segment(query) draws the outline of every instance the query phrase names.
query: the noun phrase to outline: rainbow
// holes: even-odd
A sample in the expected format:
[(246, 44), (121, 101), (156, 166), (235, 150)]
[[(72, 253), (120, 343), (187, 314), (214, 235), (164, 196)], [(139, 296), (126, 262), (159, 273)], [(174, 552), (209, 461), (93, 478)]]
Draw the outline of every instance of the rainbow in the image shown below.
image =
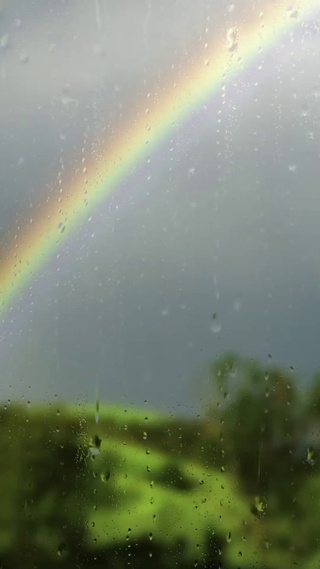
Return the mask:
[(105, 158), (98, 163), (87, 166), (76, 173), (70, 184), (69, 190), (55, 195), (39, 213), (38, 217), (29, 221), (27, 226), (18, 232), (6, 248), (6, 254), (0, 269), (0, 311), (3, 319), (31, 283), (40, 268), (52, 256), (56, 254), (59, 247), (74, 230), (88, 219), (89, 212), (95, 208), (128, 177), (135, 167), (143, 162), (165, 138), (188, 118), (198, 108), (205, 104), (216, 94), (220, 92), (223, 85), (232, 82), (239, 76), (262, 54), (273, 49), (277, 44), (311, 19), (319, 10), (319, 0), (301, 0), (294, 8), (286, 6), (281, 2), (270, 5), (264, 13), (259, 13), (255, 21), (235, 29), (224, 30), (223, 36), (210, 47), (204, 50), (204, 56), (196, 64), (192, 64), (181, 80), (167, 88), (157, 101), (148, 101), (149, 108), (144, 104), (131, 120), (127, 121), (117, 134), (100, 153)]

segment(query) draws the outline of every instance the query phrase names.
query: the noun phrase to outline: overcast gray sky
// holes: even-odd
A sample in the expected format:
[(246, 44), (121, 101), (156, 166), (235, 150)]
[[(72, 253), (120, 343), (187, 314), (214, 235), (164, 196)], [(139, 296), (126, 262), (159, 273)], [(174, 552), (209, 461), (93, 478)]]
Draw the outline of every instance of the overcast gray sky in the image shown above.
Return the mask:
[[(69, 240), (61, 250), (61, 260), (47, 263), (33, 284), (34, 305), (25, 300), (13, 309), (13, 325), (7, 318), (1, 336), (1, 398), (24, 396), (28, 399), (57, 397), (92, 401), (98, 383), (102, 400), (142, 404), (146, 399), (150, 405), (181, 412), (197, 410), (201, 391), (193, 387), (210, 360), (230, 349), (266, 361), (270, 353), (275, 363), (295, 367), (304, 379), (320, 366), (320, 256), (319, 249), (320, 109), (319, 36), (315, 25), (311, 32), (299, 30), (293, 40), (282, 41), (263, 63), (261, 71), (255, 63), (239, 80), (237, 90), (227, 90), (227, 99), (221, 115), (221, 96), (213, 97), (206, 112), (201, 110), (156, 151), (150, 164), (142, 164)], [(80, 161), (83, 147), (86, 156), (108, 140), (108, 132), (116, 130), (117, 122), (150, 92), (154, 94), (167, 77), (174, 78), (173, 66), (196, 59), (206, 43), (270, 3), (243, 1), (233, 5), (226, 2), (184, 0), (155, 2), (143, 0), (92, 1), (2, 0), (0, 14), (0, 242), (2, 259), (19, 220), (35, 215), (44, 199), (56, 185), (60, 170), (67, 181), (75, 163)]]

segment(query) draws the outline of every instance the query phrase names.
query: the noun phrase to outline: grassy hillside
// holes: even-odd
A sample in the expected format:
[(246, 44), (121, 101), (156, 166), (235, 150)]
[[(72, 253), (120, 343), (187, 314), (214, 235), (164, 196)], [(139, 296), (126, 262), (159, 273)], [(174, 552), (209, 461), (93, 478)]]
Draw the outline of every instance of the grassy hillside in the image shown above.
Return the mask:
[[(241, 478), (241, 468), (237, 468), (237, 455), (228, 436), (224, 441), (222, 425), (210, 419), (184, 419), (139, 409), (100, 405), (98, 418), (95, 406), (56, 405), (9, 405), (0, 409), (0, 440), (1, 454), (0, 563), (3, 568), (59, 567), (162, 568), (221, 567), (233, 569), (254, 567), (275, 569), (279, 567), (318, 567), (320, 560), (318, 552), (318, 506), (320, 498), (320, 475), (307, 464), (305, 478), (280, 480), (287, 488), (287, 500), (292, 501), (292, 509), (280, 507), (283, 492), (274, 485), (263, 495), (257, 495), (256, 488), (246, 488)], [(246, 437), (242, 453), (246, 457), (254, 438)]]

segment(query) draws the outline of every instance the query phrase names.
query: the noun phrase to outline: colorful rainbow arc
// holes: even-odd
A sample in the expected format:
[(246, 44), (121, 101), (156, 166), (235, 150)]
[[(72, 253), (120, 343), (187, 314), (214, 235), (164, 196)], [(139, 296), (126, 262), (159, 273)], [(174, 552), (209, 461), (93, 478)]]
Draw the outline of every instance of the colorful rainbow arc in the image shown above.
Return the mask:
[(219, 45), (214, 45), (206, 59), (201, 59), (197, 66), (192, 66), (185, 75), (184, 79), (167, 89), (161, 100), (151, 105), (149, 110), (143, 109), (132, 124), (127, 124), (112, 142), (112, 149), (101, 153), (107, 157), (100, 166), (92, 166), (86, 171), (77, 174), (77, 179), (73, 180), (68, 191), (42, 210), (38, 218), (32, 221), (26, 229), (17, 235), (9, 245), (0, 271), (0, 309), (3, 320), (16, 298), (30, 283), (41, 267), (57, 250), (57, 246), (77, 227), (88, 217), (88, 211), (94, 208), (127, 177), (135, 166), (143, 161), (158, 144), (173, 131), (177, 122), (181, 123), (187, 119), (195, 109), (201, 106), (220, 90), (223, 82), (228, 83), (244, 72), (263, 49), (264, 53), (272, 48), (284, 37), (303, 23), (310, 20), (316, 12), (320, 11), (319, 0), (301, 0), (296, 11), (286, 9), (282, 4), (268, 8), (267, 12), (258, 16), (258, 22), (248, 24), (237, 30), (237, 49), (233, 52), (227, 44), (232, 38), (232, 34), (226, 32), (224, 38)]

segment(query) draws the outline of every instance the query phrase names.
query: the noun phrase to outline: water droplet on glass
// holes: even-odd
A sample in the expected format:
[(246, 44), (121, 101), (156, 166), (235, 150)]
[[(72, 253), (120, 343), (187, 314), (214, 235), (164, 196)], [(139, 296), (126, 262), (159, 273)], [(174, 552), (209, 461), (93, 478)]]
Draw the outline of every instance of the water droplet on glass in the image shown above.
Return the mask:
[(294, 19), (298, 18), (298, 12), (297, 8), (293, 5), (291, 5), (287, 8), (287, 12), (290, 18), (294, 18)]
[(110, 471), (108, 471), (104, 473), (101, 473), (100, 477), (102, 482), (105, 483), (109, 480), (111, 475)]
[(25, 52), (21, 52), (20, 55), (20, 62), (23, 64), (27, 64), (29, 62), (29, 58), (27, 54)]
[(57, 552), (57, 554), (60, 558), (66, 551), (66, 545), (63, 541), (58, 547)]
[(290, 164), (288, 167), (289, 171), (292, 172), (296, 172), (297, 168), (297, 165), (295, 164)]
[(227, 49), (231, 52), (233, 52), (237, 50), (238, 44), (238, 33), (236, 28), (232, 26), (227, 32), (227, 37), (226, 41)]
[(218, 333), (220, 332), (222, 327), (221, 328), (221, 324), (217, 321), (214, 321), (211, 326), (211, 331), (214, 333)]
[(6, 34), (2, 36), (0, 42), (0, 47), (4, 50), (8, 48), (9, 44), (9, 34)]
[(95, 407), (95, 421), (97, 425), (99, 421), (99, 400), (97, 397)]
[(89, 453), (92, 458), (93, 458), (97, 455), (100, 454), (102, 438), (101, 440), (98, 435), (96, 435), (90, 439), (89, 446)]
[(169, 312), (169, 309), (167, 308), (163, 308), (161, 311), (161, 315), (163, 316), (167, 316)]
[(77, 102), (77, 100), (72, 97), (71, 96), (66, 94), (67, 95), (62, 95), (60, 101), (61, 99), (61, 103), (65, 106), (67, 106), (71, 104), (76, 104)]
[(308, 447), (307, 450), (306, 457), (306, 461), (310, 466), (314, 466), (315, 461), (314, 458), (314, 451), (312, 447)]

